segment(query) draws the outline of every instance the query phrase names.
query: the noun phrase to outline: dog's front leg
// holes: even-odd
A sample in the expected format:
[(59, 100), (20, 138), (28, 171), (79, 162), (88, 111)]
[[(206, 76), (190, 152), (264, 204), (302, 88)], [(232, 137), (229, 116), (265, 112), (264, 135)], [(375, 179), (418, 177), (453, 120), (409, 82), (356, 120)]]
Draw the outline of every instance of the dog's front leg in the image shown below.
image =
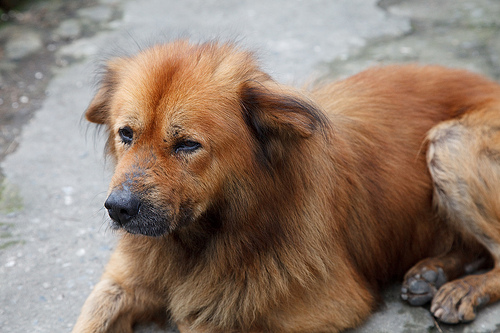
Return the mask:
[(132, 332), (133, 318), (131, 318), (131, 308), (133, 304), (133, 296), (128, 293), (119, 285), (111, 279), (104, 277), (96, 286), (84, 304), (81, 313), (73, 330), (73, 333), (108, 332)]
[(97, 284), (92, 292), (84, 304), (80, 315), (73, 329), (73, 333), (132, 333), (134, 324), (140, 322), (154, 321), (161, 326), (165, 325), (167, 318), (167, 314), (166, 307), (157, 301), (153, 301), (157, 297), (147, 295), (144, 290), (132, 288), (125, 288), (109, 277), (105, 274), (101, 281)]
[[(73, 333), (132, 333), (134, 323), (154, 321), (160, 325), (166, 324), (167, 308), (164, 295), (159, 289), (152, 286), (159, 286), (158, 281), (151, 281), (151, 273), (145, 264), (148, 260), (140, 255), (134, 256), (127, 255), (128, 243), (123, 238), (118, 246), (117, 250), (113, 253), (101, 280), (95, 287), (83, 306), (81, 313), (73, 329)], [(157, 266), (151, 263), (152, 268)]]

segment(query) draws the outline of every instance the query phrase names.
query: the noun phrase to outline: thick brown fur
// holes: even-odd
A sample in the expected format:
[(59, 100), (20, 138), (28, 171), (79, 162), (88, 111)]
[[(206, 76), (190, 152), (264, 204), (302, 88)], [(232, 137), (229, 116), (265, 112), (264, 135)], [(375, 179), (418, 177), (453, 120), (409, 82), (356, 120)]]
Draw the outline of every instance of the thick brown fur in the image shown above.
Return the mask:
[[(131, 332), (134, 323), (166, 316), (184, 332), (336, 332), (359, 325), (378, 307), (380, 289), (415, 265), (405, 276), (402, 297), (415, 305), (434, 299), (431, 310), (437, 318), (450, 323), (473, 319), (476, 307), (499, 299), (500, 218), (500, 87), (496, 83), (469, 72), (432, 66), (393, 66), (371, 69), (347, 79), (322, 86), (306, 92), (280, 85), (260, 70), (252, 55), (233, 45), (215, 42), (198, 45), (180, 41), (147, 49), (136, 56), (110, 60), (100, 88), (85, 114), (89, 121), (105, 125), (109, 132), (108, 149), (116, 164), (107, 206), (121, 237), (102, 278), (84, 306), (73, 332)], [(485, 275), (450, 281), (470, 272), (469, 267), (490, 267), (492, 261), (495, 267)], [(134, 201), (136, 209), (133, 213), (119, 208)]]

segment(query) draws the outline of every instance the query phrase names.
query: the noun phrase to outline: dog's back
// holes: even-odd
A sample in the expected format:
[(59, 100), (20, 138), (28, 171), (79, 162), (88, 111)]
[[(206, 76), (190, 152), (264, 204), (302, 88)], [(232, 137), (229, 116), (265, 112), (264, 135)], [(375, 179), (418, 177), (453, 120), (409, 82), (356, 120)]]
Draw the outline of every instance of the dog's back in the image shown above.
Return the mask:
[[(347, 206), (353, 208), (346, 217), (347, 234), (365, 241), (349, 241), (345, 244), (353, 258), (370, 281), (381, 283), (405, 272), (416, 260), (446, 252), (452, 245), (457, 233), (438, 217), (432, 204), (433, 186), (426, 162), (426, 155), (428, 147), (427, 134), (436, 125), (446, 120), (459, 118), (468, 113), (473, 113), (487, 104), (500, 99), (500, 86), (494, 82), (468, 71), (444, 68), (439, 66), (395, 65), (369, 69), (347, 79), (323, 86), (312, 91), (312, 97), (330, 117), (333, 135), (329, 147), (335, 166), (332, 170), (342, 192), (335, 195), (342, 203), (336, 202), (334, 209)], [(371, 221), (366, 224), (359, 221)]]

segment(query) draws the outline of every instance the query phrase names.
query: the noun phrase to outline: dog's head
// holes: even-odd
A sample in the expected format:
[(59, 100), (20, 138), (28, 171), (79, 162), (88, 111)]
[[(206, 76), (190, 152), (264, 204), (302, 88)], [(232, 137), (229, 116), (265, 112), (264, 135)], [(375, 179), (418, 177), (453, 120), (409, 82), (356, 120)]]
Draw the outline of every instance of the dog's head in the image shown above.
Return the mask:
[(232, 204), (238, 204), (238, 187), (253, 186), (268, 172), (282, 163), (287, 146), (311, 136), (324, 120), (321, 112), (295, 93), (279, 87), (265, 74), (259, 70), (251, 54), (238, 50), (234, 45), (214, 43), (194, 45), (184, 41), (155, 46), (132, 57), (114, 59), (108, 62), (99, 90), (86, 111), (88, 121), (105, 125), (109, 133), (108, 150), (116, 163), (115, 172), (110, 185), (109, 196), (105, 204), (114, 226), (136, 234), (159, 236), (188, 225), (202, 216), (210, 209), (228, 204), (227, 196), (232, 196)]

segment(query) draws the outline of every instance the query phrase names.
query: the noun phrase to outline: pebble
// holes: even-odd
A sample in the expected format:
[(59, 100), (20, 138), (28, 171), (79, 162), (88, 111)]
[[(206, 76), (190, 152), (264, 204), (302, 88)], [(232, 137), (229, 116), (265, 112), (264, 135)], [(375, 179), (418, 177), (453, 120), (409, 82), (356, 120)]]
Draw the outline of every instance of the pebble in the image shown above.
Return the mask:
[(80, 39), (72, 43), (62, 47), (58, 50), (57, 55), (61, 61), (63, 57), (69, 57), (78, 60), (93, 56), (98, 54), (99, 50), (98, 46), (90, 40), (86, 39)]
[(38, 33), (27, 30), (22, 31), (18, 31), (10, 36), (8, 40), (5, 45), (5, 53), (7, 58), (11, 60), (19, 60), (38, 51), (43, 47), (43, 43), (41, 37)]
[(74, 19), (69, 19), (64, 21), (59, 25), (59, 26), (54, 32), (54, 37), (56, 38), (67, 39), (74, 39), (78, 38), (81, 34), (82, 32), (82, 28), (81, 24), (78, 20)]
[(95, 7), (90, 7), (81, 9), (76, 12), (79, 17), (86, 18), (92, 21), (100, 23), (106, 22), (110, 21), (113, 15), (113, 10), (111, 7), (105, 6), (93, 6)]
[(74, 191), (73, 187), (69, 186), (66, 186), (62, 188), (62, 190), (64, 194), (64, 204), (67, 206), (71, 205), (73, 202), (73, 200), (72, 195)]
[(10, 261), (8, 261), (5, 265), (5, 267), (10, 268), (10, 267), (14, 267), (16, 263), (16, 261), (12, 260)]

